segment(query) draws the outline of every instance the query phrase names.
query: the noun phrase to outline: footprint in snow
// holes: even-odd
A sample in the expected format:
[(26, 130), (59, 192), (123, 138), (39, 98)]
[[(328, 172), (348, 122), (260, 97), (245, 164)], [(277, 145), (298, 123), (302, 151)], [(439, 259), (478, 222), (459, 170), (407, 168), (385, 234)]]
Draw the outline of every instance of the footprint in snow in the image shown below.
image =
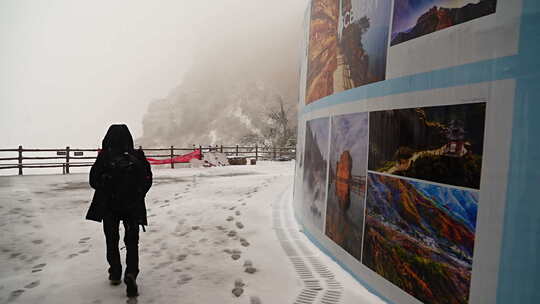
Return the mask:
[(187, 254), (181, 254), (177, 256), (176, 259), (176, 260), (180, 262), (181, 261), (185, 260), (188, 256)]
[(163, 262), (155, 266), (153, 269), (157, 270), (168, 266), (172, 264), (174, 262), (170, 261), (166, 261), (164, 262)]
[(237, 220), (236, 225), (238, 229), (243, 229), (244, 227), (243, 223), (238, 221)]
[(245, 268), (245, 272), (250, 274), (254, 274), (257, 270), (256, 268), (251, 265), (252, 266), (246, 266)]
[(25, 292), (26, 291), (22, 289), (18, 289), (11, 292), (9, 298), (7, 299), (7, 303), (8, 303), (14, 300), (19, 297), (19, 296)]
[(79, 255), (77, 253), (73, 253), (69, 255), (68, 255), (67, 259), (71, 259)]
[(232, 291), (232, 292), (236, 297), (240, 297), (244, 290), (243, 289), (243, 288), (245, 285), (241, 279), (236, 279), (235, 281), (235, 285)]
[(177, 284), (181, 286), (188, 283), (194, 278), (188, 274), (182, 274), (180, 278), (177, 282)]
[(240, 242), (242, 246), (247, 247), (251, 244), (245, 239), (243, 238), (240, 238)]
[(43, 240), (34, 240), (31, 242), (37, 245), (44, 243), (43, 242)]
[(26, 289), (30, 289), (36, 287), (40, 284), (40, 281), (38, 280), (33, 282), (32, 282), (26, 285), (25, 287)]
[(240, 216), (241, 213), (238, 209), (235, 213), (236, 216)]
[(234, 260), (238, 260), (241, 256), (241, 251), (237, 249), (235, 249), (230, 252), (232, 253), (231, 258)]
[(43, 263), (36, 265), (31, 268), (35, 269), (40, 269), (44, 268), (47, 264), (46, 263)]
[(228, 221), (230, 221), (234, 220), (234, 217), (233, 216), (229, 216), (225, 219)]

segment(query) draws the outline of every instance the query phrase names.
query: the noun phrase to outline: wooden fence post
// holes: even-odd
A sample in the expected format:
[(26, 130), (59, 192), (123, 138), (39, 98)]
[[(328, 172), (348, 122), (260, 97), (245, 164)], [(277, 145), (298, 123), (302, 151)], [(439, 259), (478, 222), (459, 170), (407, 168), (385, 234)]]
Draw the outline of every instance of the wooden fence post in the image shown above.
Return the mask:
[(237, 143), (236, 148), (236, 156), (239, 156), (239, 147)]
[(199, 151), (201, 160), (203, 157), (202, 145), (199, 145)]
[(276, 149), (274, 145), (272, 148), (273, 161), (274, 160), (276, 159)]
[(220, 153), (223, 153), (223, 145), (221, 145), (220, 148)]
[(255, 148), (255, 158), (257, 162), (258, 160), (258, 146), (256, 143)]
[(70, 158), (70, 148), (68, 145), (66, 148), (66, 174), (70, 174), (70, 168), (69, 164)]
[(171, 167), (172, 168), (174, 169), (174, 147), (175, 146), (171, 145), (170, 150)]
[(22, 153), (23, 149), (21, 144), (18, 149), (18, 173), (19, 175), (23, 175), (23, 171), (22, 160), (23, 160)]

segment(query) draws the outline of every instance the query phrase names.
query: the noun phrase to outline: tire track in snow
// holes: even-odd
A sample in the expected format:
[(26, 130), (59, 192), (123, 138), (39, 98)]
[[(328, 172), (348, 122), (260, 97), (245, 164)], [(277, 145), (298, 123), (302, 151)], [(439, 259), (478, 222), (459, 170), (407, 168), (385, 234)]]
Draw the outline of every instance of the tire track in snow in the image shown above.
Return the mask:
[(291, 192), (291, 186), (272, 204), (272, 212), (273, 228), (282, 248), (294, 267), (299, 279), (302, 281), (303, 287), (300, 291), (293, 304), (309, 304), (313, 303), (328, 304), (335, 304), (340, 303), (343, 292), (343, 285), (335, 278), (334, 273), (325, 266), (320, 260), (317, 255), (306, 246), (305, 241), (301, 236), (298, 225), (293, 217), (292, 204), (290, 204)]

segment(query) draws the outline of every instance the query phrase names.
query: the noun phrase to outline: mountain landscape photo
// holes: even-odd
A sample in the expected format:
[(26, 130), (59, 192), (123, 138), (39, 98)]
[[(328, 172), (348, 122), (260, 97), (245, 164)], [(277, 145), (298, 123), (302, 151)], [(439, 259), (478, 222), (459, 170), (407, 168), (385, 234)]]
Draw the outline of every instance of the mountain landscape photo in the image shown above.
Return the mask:
[(313, 0), (311, 8), (306, 95), (306, 105), (327, 96), (343, 91), (371, 83), (384, 80), (386, 75), (386, 61), (391, 5), (391, 0), (344, 0), (340, 1), (328, 0)]
[(319, 118), (307, 122), (306, 125), (304, 165), (303, 184), (303, 207), (304, 217), (316, 227), (322, 231), (324, 230), (324, 214), (325, 210), (327, 165), (328, 159), (329, 129), (329, 118)]
[(338, 66), (335, 75), (336, 86), (336, 91), (341, 91), (384, 80), (386, 75), (386, 64), (388, 35), (390, 19), (391, 0), (343, 0), (341, 4), (339, 36), (338, 61)]
[(497, 5), (497, 0), (460, 0), (456, 1), (440, 0), (401, 0), (395, 2), (394, 8), (393, 23), (391, 42), (391, 46), (440, 30), (478, 18), (495, 13)]
[(359, 260), (361, 259), (362, 234), (363, 235), (366, 185), (367, 161), (368, 127), (368, 112), (336, 116), (332, 118), (329, 164), (328, 192), (325, 222), (325, 234), (350, 254)]
[(458, 186), (478, 189), (480, 184), (484, 138), (486, 102), (477, 103), (381, 111), (370, 112), (370, 123), (369, 170), (383, 173), (403, 176)]
[(333, 75), (337, 67), (338, 39), (337, 41), (339, 10), (339, 1), (331, 0), (313, 0), (311, 6), (311, 15), (309, 28), (308, 51), (307, 76), (306, 97), (305, 104), (307, 104), (334, 93)]
[(477, 192), (443, 187), (372, 173), (368, 173), (368, 191), (366, 203), (366, 219), (362, 263), (391, 282), (426, 304), (453, 303), (468, 304), (474, 248), (477, 206), (479, 198)]

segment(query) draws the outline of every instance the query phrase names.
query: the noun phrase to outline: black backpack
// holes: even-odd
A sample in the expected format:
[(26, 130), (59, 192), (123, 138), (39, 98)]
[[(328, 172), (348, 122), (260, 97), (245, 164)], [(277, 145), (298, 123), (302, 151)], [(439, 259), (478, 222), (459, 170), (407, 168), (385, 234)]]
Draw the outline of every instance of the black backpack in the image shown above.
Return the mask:
[(107, 168), (106, 172), (108, 176), (108, 180), (106, 181), (107, 187), (110, 197), (109, 202), (109, 206), (112, 211), (121, 214), (131, 214), (142, 198), (142, 191), (144, 180), (144, 168), (142, 162), (130, 152), (124, 152), (120, 154), (111, 156), (107, 164)]

